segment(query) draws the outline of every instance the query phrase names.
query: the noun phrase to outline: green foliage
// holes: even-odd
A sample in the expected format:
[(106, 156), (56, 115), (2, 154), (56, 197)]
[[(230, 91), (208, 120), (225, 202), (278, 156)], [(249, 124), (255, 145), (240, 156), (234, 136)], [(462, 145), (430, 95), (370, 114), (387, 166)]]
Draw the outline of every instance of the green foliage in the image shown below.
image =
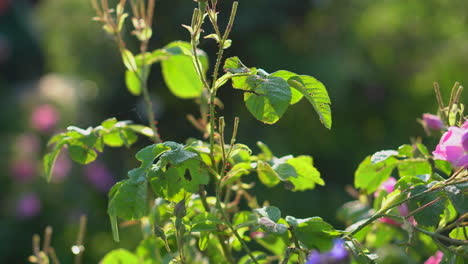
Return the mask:
[(54, 145), (51, 151), (45, 155), (43, 161), (44, 173), (48, 182), (51, 178), (54, 164), (60, 152), (64, 147), (68, 147), (68, 153), (73, 160), (81, 164), (87, 164), (95, 160), (98, 155), (97, 153), (103, 151), (105, 145), (112, 147), (120, 147), (124, 145), (128, 147), (134, 143), (137, 139), (136, 133), (151, 137), (153, 136), (150, 128), (140, 125), (133, 125), (128, 121), (118, 121), (113, 117), (102, 122), (100, 126), (94, 128), (90, 127), (86, 130), (71, 126), (67, 128), (67, 132), (61, 133), (56, 135), (49, 141), (48, 145)]
[(300, 242), (304, 244), (308, 249), (312, 249), (317, 248), (321, 251), (325, 251), (330, 249), (332, 245), (333, 238), (339, 235), (332, 226), (319, 217), (314, 217), (302, 219), (288, 217), (288, 223), (294, 226), (294, 229)]
[[(306, 191), (325, 184), (311, 157), (305, 155), (276, 157), (266, 144), (257, 142), (261, 152), (255, 155), (247, 145), (237, 143), (239, 120), (235, 119), (230, 142), (225, 138), (227, 125), (224, 117), (216, 118), (216, 106), (223, 106), (216, 94), (230, 79), (233, 87), (242, 91), (247, 109), (256, 119), (267, 124), (274, 124), (282, 117), (289, 107), (304, 98), (310, 103), (324, 126), (330, 130), (332, 125), (331, 101), (325, 86), (313, 77), (282, 70), (270, 74), (259, 68), (245, 66), (238, 57), (227, 58), (224, 63), (224, 75), (218, 77), (224, 53), (233, 43), (229, 38), (237, 9), (237, 2), (233, 3), (232, 12), (224, 33), (220, 32), (215, 1), (198, 1), (198, 7), (194, 10), (190, 26), (184, 25), (190, 35), (190, 42), (176, 41), (148, 53), (148, 42), (154, 33), (149, 25), (151, 12), (142, 12), (132, 19), (135, 28), (133, 32), (140, 44), (141, 54), (134, 54), (125, 48), (121, 35), (127, 15), (121, 1), (117, 7), (115, 19), (106, 15), (108, 11), (95, 7), (105, 30), (116, 36), (126, 70), (125, 79), (128, 90), (134, 95), (143, 95), (148, 105), (150, 128), (110, 118), (95, 128), (82, 129), (71, 127), (51, 139), (52, 149), (44, 158), (45, 173), (49, 179), (56, 159), (61, 150), (66, 147), (71, 158), (81, 164), (91, 163), (106, 146), (114, 147), (129, 146), (137, 141), (137, 133), (150, 137), (155, 143), (142, 149), (134, 156), (142, 164), (128, 172), (128, 178), (116, 183), (109, 192), (108, 212), (115, 241), (119, 241), (118, 220), (140, 223), (144, 238), (134, 253), (122, 249), (111, 251), (101, 263), (270, 263), (279, 259), (283, 264), (297, 262), (304, 264), (307, 253), (314, 249), (323, 253), (332, 249), (333, 240), (339, 237), (346, 241), (346, 248), (359, 263), (374, 263), (378, 256), (369, 250), (383, 251), (393, 244), (411, 243), (411, 248), (428, 248), (435, 251), (434, 241), (447, 252), (461, 254), (462, 249), (448, 244), (466, 239), (466, 230), (462, 225), (466, 212), (466, 170), (454, 170), (449, 164), (433, 161), (429, 149), (417, 141), (410, 145), (402, 145), (397, 150), (380, 151), (366, 158), (356, 170), (354, 186), (360, 191), (349, 190), (358, 200), (346, 203), (338, 214), (348, 226), (345, 231), (338, 231), (320, 217), (296, 218), (292, 216), (281, 217), (281, 210), (265, 201), (261, 204), (252, 192), (255, 184), (246, 176), (255, 172), (262, 184), (271, 189), (283, 181), (285, 189), (296, 191)], [(160, 62), (164, 80), (170, 91), (179, 98), (196, 100), (200, 107), (200, 119), (190, 115), (189, 119), (207, 140), (189, 139), (185, 145), (170, 141), (160, 142), (150, 102), (147, 82), (152, 65)], [(208, 56), (198, 48), (207, 18), (216, 32), (203, 37), (215, 40), (219, 48), (212, 75), (208, 75)], [(251, 242), (257, 242), (265, 251), (251, 251)], [(458, 260), (447, 253), (446, 259)], [(390, 176), (399, 177), (394, 187), (395, 180)]]
[(368, 156), (359, 166), (355, 173), (355, 178), (354, 185), (358, 188), (364, 189), (367, 193), (371, 193), (377, 190), (377, 189), (391, 174), (393, 170), (397, 165), (397, 161), (394, 157), (390, 157), (385, 160), (378, 163), (373, 164), (371, 160), (371, 156)]
[(332, 124), (331, 113), (330, 106), (331, 102), (325, 87), (321, 82), (310, 76), (304, 75), (299, 75), (283, 70), (270, 74), (260, 69), (246, 67), (238, 57), (233, 57), (226, 60), (223, 68), (228, 73), (223, 76), (220, 85), (230, 78), (234, 88), (244, 90), (244, 100), (249, 111), (254, 117), (263, 122), (269, 124), (276, 123), (281, 117), (287, 109), (290, 104), (296, 104), (303, 96), (310, 102), (318, 115), (320, 120), (326, 128), (330, 129)]
[[(194, 55), (191, 50), (191, 46), (189, 43), (177, 41), (166, 45), (164, 49), (170, 54), (167, 59), (163, 60), (161, 64), (163, 76), (165, 81), (172, 93), (178, 97), (186, 99), (195, 98), (199, 97), (201, 95), (203, 88), (203, 84), (199, 77), (196, 69), (194, 65)], [(203, 63), (203, 75), (208, 68), (208, 59), (203, 51), (198, 50), (197, 55)]]
[(140, 263), (138, 257), (129, 251), (124, 249), (117, 249), (110, 252), (102, 259), (100, 263), (105, 264), (135, 264)]

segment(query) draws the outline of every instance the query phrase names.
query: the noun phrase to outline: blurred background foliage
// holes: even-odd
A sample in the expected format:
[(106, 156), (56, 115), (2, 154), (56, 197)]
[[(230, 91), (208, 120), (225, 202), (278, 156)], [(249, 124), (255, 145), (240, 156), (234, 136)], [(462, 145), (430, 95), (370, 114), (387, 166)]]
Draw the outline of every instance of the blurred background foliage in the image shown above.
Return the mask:
[[(261, 203), (267, 201), (283, 209), (284, 213), (302, 217), (319, 215), (339, 227), (335, 214), (338, 207), (350, 198), (344, 190), (346, 184), (352, 184), (354, 170), (366, 155), (381, 149), (395, 148), (417, 136), (423, 136), (423, 130), (415, 120), (424, 112), (436, 112), (432, 83), (439, 81), (446, 96), (454, 82), (468, 83), (466, 71), (468, 64), (468, 2), (463, 0), (378, 0), (240, 0), (238, 16), (232, 35), (233, 46), (226, 52), (228, 56), (238, 55), (246, 65), (260, 67), (270, 72), (282, 69), (314, 76), (325, 84), (332, 98), (333, 128), (329, 132), (320, 124), (309, 105), (305, 101), (289, 109), (281, 121), (272, 126), (259, 123), (245, 109), (240, 92), (225, 88), (218, 93), (226, 108), (218, 113), (231, 122), (236, 115), (241, 117), (241, 125), (238, 141), (249, 145), (256, 151), (255, 142), (261, 140), (270, 146), (277, 156), (311, 154), (327, 185), (310, 192), (291, 194), (280, 187), (270, 190), (259, 186), (256, 192)], [(86, 242), (85, 263), (95, 263), (110, 249), (118, 247), (134, 248), (140, 236), (136, 226), (123, 229), (123, 242), (117, 244), (112, 241), (106, 210), (106, 191), (112, 183), (125, 177), (127, 171), (135, 166), (134, 153), (148, 142), (143, 140), (129, 151), (108, 148), (98, 161), (85, 167), (72, 164), (65, 154), (60, 158), (51, 184), (46, 184), (42, 177), (40, 159), (52, 134), (73, 124), (81, 127), (94, 126), (110, 116), (145, 123), (146, 119), (140, 98), (133, 97), (125, 90), (124, 67), (111, 37), (105, 34), (91, 18), (94, 14), (89, 2), (81, 0), (0, 0), (0, 147), (2, 175), (0, 179), (0, 259), (2, 263), (24, 263), (31, 251), (31, 236), (51, 224), (54, 228), (53, 244), (64, 264), (72, 262), (70, 248), (76, 239), (79, 215), (87, 213), (89, 220)], [(186, 114), (197, 112), (195, 102), (175, 98), (164, 85), (159, 70), (153, 70), (149, 80), (162, 139), (182, 142), (189, 137), (202, 137), (186, 120)], [(189, 23), (194, 3), (190, 0), (158, 0), (155, 14), (153, 50), (175, 40), (188, 40), (188, 34), (180, 25)], [(213, 58), (216, 48), (212, 40), (203, 40), (201, 45)], [(221, 16), (225, 21), (231, 1), (220, 1)], [(136, 52), (136, 41), (128, 34), (127, 42)], [(423, 137), (431, 148), (436, 144)]]

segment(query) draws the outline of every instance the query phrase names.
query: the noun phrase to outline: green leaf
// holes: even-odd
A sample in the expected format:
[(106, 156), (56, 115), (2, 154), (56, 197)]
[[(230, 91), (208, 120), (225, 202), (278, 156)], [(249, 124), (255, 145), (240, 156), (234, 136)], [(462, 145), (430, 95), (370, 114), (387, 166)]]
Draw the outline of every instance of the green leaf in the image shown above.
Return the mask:
[(198, 241), (198, 244), (200, 251), (205, 251), (208, 246), (208, 243), (210, 239), (210, 232), (201, 232), (200, 235), (200, 237)]
[(209, 184), (209, 174), (203, 166), (201, 162), (195, 159), (185, 161), (177, 167), (172, 167), (172, 166), (165, 171), (161, 166), (162, 164), (162, 160), (156, 165), (151, 168), (148, 176), (150, 179), (152, 188), (156, 194), (170, 201), (178, 202), (183, 198), (186, 193), (194, 193), (198, 191), (200, 184)]
[(371, 163), (373, 164), (378, 163), (384, 161), (390, 157), (395, 156), (399, 154), (397, 151), (393, 150), (385, 150), (377, 152), (371, 156)]
[(140, 261), (143, 260), (145, 261), (140, 263), (144, 264), (159, 264), (158, 261), (160, 258), (158, 251), (160, 251), (164, 248), (164, 244), (162, 240), (155, 237), (149, 237), (141, 241), (136, 250), (136, 254), (140, 259)]
[[(253, 251), (252, 254), (259, 264), (265, 264), (269, 263), (267, 259), (268, 255), (266, 253), (259, 251)], [(254, 263), (251, 259), (249, 255), (246, 255), (242, 257), (237, 264), (250, 264)]]
[[(420, 196), (410, 200), (408, 204), (410, 211), (418, 210), (418, 212), (414, 214), (415, 219), (419, 225), (424, 226), (434, 226), (438, 224), (445, 209), (447, 200), (442, 196), (442, 191), (432, 191)], [(428, 187), (423, 185), (418, 185), (411, 189), (410, 196), (414, 196), (418, 194), (428, 190)], [(439, 199), (440, 196), (443, 199)]]
[(61, 142), (59, 142), (54, 146), (53, 150), (45, 155), (43, 159), (43, 163), (44, 171), (46, 179), (49, 183), (52, 177), (53, 168), (56, 160), (62, 148), (65, 143)]
[(227, 48), (231, 47), (232, 43), (232, 40), (230, 39), (228, 39), (224, 42), (223, 49), (229, 49)]
[(101, 124), (102, 127), (106, 129), (110, 129), (118, 123), (117, 119), (114, 117), (112, 118), (111, 118), (104, 120)]
[(149, 65), (168, 59), (171, 55), (169, 52), (164, 49), (158, 49), (151, 52), (147, 52), (143, 54), (139, 54), (135, 56), (136, 64), (140, 67), (145, 65)]
[(274, 206), (265, 206), (265, 207), (257, 209), (253, 209), (255, 210), (253, 211), (262, 217), (266, 217), (270, 219), (272, 221), (276, 223), (281, 217), (281, 213), (280, 209)]
[(288, 107), (291, 99), (291, 91), (287, 82), (278, 77), (268, 77), (264, 79), (257, 76), (251, 76), (246, 79), (251, 93), (249, 92), (244, 93), (244, 100), (249, 111), (258, 120), (268, 124), (276, 123), (283, 114), (284, 114)]
[(183, 145), (173, 142), (166, 142), (162, 144), (167, 147), (169, 147), (172, 149), (162, 154), (160, 158), (164, 165), (169, 162), (170, 163), (175, 166), (176, 166), (190, 159), (192, 159), (197, 157), (199, 156), (195, 153), (190, 151), (185, 150)]
[(278, 256), (283, 255), (285, 251), (287, 248), (291, 243), (288, 237), (288, 233), (286, 232), (281, 235), (277, 234), (266, 234), (264, 237), (256, 238), (256, 241), (266, 249), (270, 251), (274, 254)]
[(400, 161), (398, 165), (398, 169), (400, 177), (410, 176), (427, 175), (425, 174), (431, 175), (432, 173), (432, 168), (428, 161), (422, 160), (407, 159), (407, 160)]
[[(270, 74), (270, 76), (279, 77), (285, 80), (286, 81), (288, 81), (291, 77), (298, 76), (297, 74), (284, 70), (280, 70)], [(293, 88), (293, 87), (289, 87), (291, 88), (292, 95), (290, 104), (292, 105), (300, 101), (304, 96), (301, 92), (296, 89)]]
[(130, 180), (126, 180), (116, 183), (109, 192), (108, 214), (110, 218), (113, 236), (115, 241), (119, 242), (119, 237), (117, 217), (127, 220), (139, 219), (146, 215), (147, 207), (147, 181), (141, 181), (137, 182)]
[[(293, 191), (303, 191), (307, 190), (314, 189), (316, 184), (323, 186), (325, 183), (320, 176), (320, 172), (313, 166), (313, 162), (312, 157), (308, 156), (299, 156), (287, 160), (286, 163), (294, 168), (295, 174), (290, 175), (287, 179), (289, 181), (294, 185)], [(283, 179), (285, 177), (284, 172), (284, 167), (279, 166), (276, 170)], [(296, 177), (293, 176), (296, 175)]]
[(157, 165), (151, 168), (149, 172), (148, 176), (150, 180), (151, 186), (156, 195), (170, 201), (174, 202), (178, 202), (184, 198), (184, 194), (183, 185), (180, 180), (182, 176), (177, 168), (172, 167), (164, 171)]
[[(221, 86), (225, 82), (229, 79), (231, 79), (233, 88), (245, 90), (251, 90), (247, 82), (247, 78), (256, 74), (258, 69), (252, 68), (248, 68), (242, 63), (238, 57), (232, 57), (227, 59), (226, 60), (223, 68), (227, 73), (220, 78), (219, 83), (217, 83), (217, 87)], [(240, 75), (242, 76), (235, 76)]]
[(337, 236), (335, 231), (333, 227), (329, 224), (319, 217), (312, 217), (310, 218), (300, 219), (296, 219), (297, 225), (294, 229), (299, 240), (302, 243), (309, 249), (317, 248), (321, 251), (325, 251), (330, 249), (332, 245), (333, 238)]
[(425, 157), (429, 157), (430, 155), (430, 154), (426, 146), (420, 143), (417, 143), (416, 145), (419, 152)]
[(220, 219), (215, 216), (215, 215), (205, 212), (195, 216), (191, 221), (192, 228), (191, 231), (192, 232), (217, 231), (217, 225), (219, 224), (223, 224), (224, 222)]
[[(165, 82), (172, 93), (178, 97), (186, 99), (195, 98), (199, 97), (201, 95), (203, 88), (203, 84), (198, 75), (194, 62), (194, 57), (189, 48), (190, 44), (182, 42), (173, 42), (164, 47), (172, 55), (167, 59), (162, 61), (162, 71)], [(198, 56), (204, 65), (202, 70), (206, 72), (207, 66), (207, 57), (200, 53)]]
[(449, 237), (453, 239), (462, 240), (468, 240), (468, 227), (458, 227), (454, 229), (449, 233)]
[(414, 150), (412, 146), (407, 144), (403, 144), (405, 145), (401, 145), (398, 149), (398, 153), (400, 156), (404, 156), (408, 158), (413, 158), (414, 154), (413, 155)]
[(375, 192), (380, 185), (386, 180), (388, 179), (397, 164), (397, 160), (393, 157), (391, 157), (382, 162), (372, 164), (370, 155), (359, 165), (359, 166), (355, 173), (355, 179), (354, 183), (356, 188), (364, 189), (367, 193), (371, 193)]
[(125, 49), (123, 50), (122, 51), (122, 56), (123, 62), (126, 68), (131, 71), (135, 71), (137, 70), (137, 66), (135, 58), (133, 54), (129, 50)]
[(460, 215), (462, 215), (468, 212), (468, 188), (467, 184), (460, 184), (458, 185), (454, 185), (448, 186), (444, 188), (445, 192), (455, 208)]
[(135, 96), (139, 96), (141, 93), (142, 88), (141, 86), (141, 82), (139, 77), (139, 73), (133, 71), (127, 70), (125, 74), (125, 79), (126, 85), (130, 93)]
[(112, 187), (109, 193), (109, 200), (110, 198), (108, 209), (109, 214), (114, 215), (125, 220), (141, 219), (140, 218), (146, 215), (147, 207), (147, 186), (146, 181), (134, 182), (130, 180), (125, 180), (119, 182)]
[(420, 177), (414, 176), (404, 176), (399, 179), (395, 185), (395, 189), (398, 188), (405, 190), (417, 185), (423, 185), (427, 183), (422, 179)]
[(117, 249), (115, 250), (110, 251), (112, 252), (107, 253), (105, 257), (101, 260), (100, 264), (139, 264), (140, 262), (137, 256), (125, 249)]
[(258, 141), (257, 144), (257, 146), (261, 149), (262, 153), (258, 155), (260, 159), (265, 161), (269, 161), (273, 158), (273, 154), (269, 147), (267, 145), (260, 141)]
[(313, 77), (305, 75), (298, 75), (298, 76), (290, 78), (287, 83), (292, 87), (302, 93), (304, 96), (311, 104), (318, 115), (321, 122), (326, 128), (331, 129), (332, 123), (332, 116), (330, 107), (331, 103), (328, 93), (324, 85), (319, 81)]
[(261, 161), (260, 160), (257, 164), (257, 170), (258, 176), (261, 182), (266, 186), (271, 188), (272, 187), (276, 186), (280, 181), (280, 179), (277, 173), (272, 168), (269, 164)]
[(69, 144), (68, 149), (69, 154), (72, 159), (77, 162), (81, 164), (86, 164), (90, 163), (96, 159), (97, 157), (97, 152), (92, 149), (91, 149), (84, 145), (80, 144), (76, 144), (71, 143), (73, 144)]
[(225, 71), (235, 74), (238, 73), (245, 73), (250, 71), (250, 69), (245, 66), (240, 60), (238, 57), (231, 57), (227, 59), (226, 59), (225, 63), (223, 68), (224, 68)]
[(443, 160), (434, 160), (435, 166), (436, 168), (444, 173), (448, 176), (449, 175), (451, 175), (452, 170), (452, 166), (450, 162)]

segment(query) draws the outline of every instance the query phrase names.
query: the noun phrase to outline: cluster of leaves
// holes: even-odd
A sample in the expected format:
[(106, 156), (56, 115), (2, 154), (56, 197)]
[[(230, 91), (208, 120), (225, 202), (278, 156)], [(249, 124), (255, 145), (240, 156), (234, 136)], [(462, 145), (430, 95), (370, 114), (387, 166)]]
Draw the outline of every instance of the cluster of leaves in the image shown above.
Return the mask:
[[(419, 262), (423, 261), (420, 257), (429, 255), (438, 248), (442, 249), (444, 253), (444, 263), (462, 263), (468, 252), (466, 230), (464, 223), (467, 216), (468, 175), (466, 169), (454, 169), (449, 162), (438, 160), (433, 160), (425, 146), (419, 142), (411, 145), (402, 145), (396, 150), (390, 150), (380, 151), (365, 158), (356, 171), (355, 178), (355, 187), (361, 190), (358, 200), (346, 203), (339, 211), (338, 216), (349, 225), (347, 230), (353, 234), (358, 250), (353, 251), (359, 261), (372, 263), (377, 255), (362, 253), (367, 250), (360, 245), (364, 244), (368, 249), (376, 250), (383, 255), (396, 244), (407, 245), (409, 252), (398, 249), (399, 260)], [(380, 187), (392, 176), (398, 179), (390, 191)]]
[[(184, 144), (169, 141), (161, 143), (153, 117), (149, 115), (150, 128), (110, 119), (95, 128), (81, 129), (73, 127), (51, 139), (55, 146), (44, 158), (45, 171), (49, 178), (55, 159), (62, 148), (66, 146), (72, 159), (83, 164), (92, 162), (105, 146), (128, 146), (136, 141), (136, 132), (152, 138), (155, 142), (139, 151), (136, 156), (141, 166), (128, 172), (128, 178), (115, 184), (110, 191), (108, 209), (114, 240), (119, 241), (119, 220), (141, 223), (143, 239), (135, 252), (122, 249), (114, 250), (105, 256), (102, 263), (298, 263), (304, 263), (310, 250), (328, 251), (332, 246), (333, 238), (344, 238), (355, 263), (373, 263), (383, 252), (370, 253), (391, 243), (407, 244), (416, 249), (413, 254), (418, 261), (421, 255), (430, 255), (438, 246), (446, 252), (445, 257), (458, 264), (467, 251), (466, 240), (466, 170), (454, 170), (448, 162), (434, 161), (426, 147), (420, 143), (402, 146), (397, 150), (380, 151), (366, 158), (355, 172), (355, 187), (360, 189), (359, 200), (345, 204), (339, 215), (350, 225), (346, 231), (339, 231), (319, 217), (299, 219), (292, 216), (282, 217), (280, 209), (263, 202), (261, 206), (251, 191), (257, 179), (249, 177), (255, 174), (261, 183), (268, 187), (274, 187), (281, 183), (290, 191), (306, 191), (325, 184), (310, 156), (292, 156), (276, 157), (265, 143), (257, 143), (261, 152), (255, 155), (247, 145), (236, 143), (238, 119), (234, 122), (230, 144), (225, 143), (225, 122), (223, 116), (215, 123), (216, 92), (231, 80), (232, 88), (243, 91), (245, 105), (251, 114), (260, 121), (269, 124), (276, 123), (290, 106), (305, 98), (309, 101), (325, 127), (330, 129), (332, 124), (329, 95), (323, 84), (313, 77), (280, 70), (270, 74), (259, 68), (245, 66), (237, 56), (223, 60), (223, 51), (231, 46), (232, 40), (228, 39), (238, 6), (235, 1), (226, 31), (222, 35), (218, 25), (217, 1), (199, 0), (190, 26), (183, 25), (190, 32), (191, 42), (173, 42), (160, 49), (148, 53), (147, 44), (153, 32), (148, 30), (152, 14), (134, 7), (135, 34), (141, 43), (140, 54), (135, 55), (126, 48), (121, 37), (121, 23), (128, 16), (124, 11), (125, 0), (119, 1), (116, 20), (112, 19), (106, 1), (102, 0), (103, 11), (97, 7), (99, 18), (106, 30), (115, 35), (126, 70), (126, 84), (131, 94), (144, 96), (148, 105), (148, 112), (153, 113), (146, 85), (152, 64), (160, 62), (165, 82), (174, 95), (183, 99), (196, 99), (200, 106), (201, 118), (193, 122), (209, 140), (190, 139)], [(198, 46), (203, 24), (208, 16), (215, 32), (204, 37), (217, 41), (219, 49), (211, 81), (206, 78), (209, 67), (207, 55)], [(397, 172), (399, 178), (393, 191), (378, 190), (380, 186)], [(386, 217), (397, 223), (392, 227), (377, 220)], [(398, 206), (407, 206), (411, 212), (404, 214), (399, 212)], [(251, 251), (249, 246), (254, 242), (264, 250)], [(222, 64), (225, 74), (217, 78)], [(148, 8), (153, 5), (155, 0), (149, 0)]]
[(67, 131), (56, 135), (50, 139), (48, 145), (53, 146), (51, 151), (45, 155), (43, 162), (45, 173), (47, 180), (51, 179), (53, 170), (53, 166), (61, 150), (64, 148), (68, 149), (68, 153), (75, 162), (82, 164), (87, 164), (92, 162), (98, 157), (98, 152), (102, 152), (105, 146), (116, 147), (124, 146), (128, 147), (137, 141), (137, 133), (148, 137), (152, 137), (153, 133), (151, 129), (143, 125), (133, 124), (129, 121), (119, 121), (113, 117), (102, 122), (100, 126), (83, 129), (73, 126), (68, 127)]
[[(311, 157), (305, 156), (276, 158), (265, 144), (259, 142), (262, 152), (258, 155), (253, 155), (250, 149), (241, 144), (226, 146), (225, 151), (231, 153), (227, 161), (231, 165), (220, 182), (220, 175), (213, 171), (208, 145), (200, 140), (191, 140), (185, 145), (172, 142), (160, 143), (146, 147), (137, 153), (136, 157), (141, 163), (140, 167), (129, 171), (127, 179), (116, 184), (109, 193), (109, 212), (116, 241), (118, 238), (117, 218), (123, 220), (150, 219), (157, 236), (167, 243), (169, 248), (178, 242), (176, 236), (184, 236), (184, 241), (193, 241), (198, 244), (198, 251), (190, 246), (190, 254), (186, 253), (186, 258), (192, 255), (195, 259), (185, 259), (189, 263), (197, 263), (194, 256), (208, 255), (208, 260), (224, 259), (223, 251), (208, 244), (214, 238), (232, 241), (232, 248), (237, 251), (242, 250), (241, 243), (232, 232), (224, 226), (223, 217), (220, 213), (214, 196), (199, 197), (200, 185), (208, 185), (211, 181), (217, 182), (229, 192), (246, 196), (250, 185), (242, 182), (242, 178), (246, 178), (255, 171), (261, 182), (270, 187), (277, 185), (281, 181), (285, 182), (285, 187), (299, 191), (313, 189), (316, 184), (323, 184), (320, 174), (313, 166)], [(220, 207), (226, 208), (233, 226), (243, 240), (250, 240), (250, 234), (261, 228), (267, 234), (267, 238), (259, 238), (259, 243), (280, 257), (292, 243), (287, 231), (295, 229), (299, 240), (306, 249), (318, 248), (326, 249), (331, 246), (332, 238), (338, 234), (331, 226), (318, 217), (303, 219), (299, 219), (289, 216), (283, 219), (278, 208), (271, 206), (258, 208), (256, 200), (249, 200), (252, 211), (239, 210), (238, 201), (227, 204), (223, 202)], [(215, 145), (214, 167), (220, 167), (223, 161), (221, 146)], [(159, 197), (154, 203), (148, 200), (148, 185), (153, 191), (153, 196)], [(278, 241), (280, 245), (272, 247), (268, 240)], [(182, 234), (176, 234), (180, 229), (184, 230)], [(162, 243), (161, 250), (167, 251)], [(120, 250), (113, 254), (122, 254)], [(262, 252), (262, 256), (269, 256)], [(170, 255), (171, 251), (164, 254)]]

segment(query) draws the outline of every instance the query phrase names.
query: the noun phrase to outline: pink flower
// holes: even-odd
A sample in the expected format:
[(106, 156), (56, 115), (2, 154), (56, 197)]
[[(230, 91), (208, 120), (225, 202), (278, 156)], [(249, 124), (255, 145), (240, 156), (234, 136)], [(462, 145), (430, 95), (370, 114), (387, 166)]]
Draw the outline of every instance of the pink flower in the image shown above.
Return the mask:
[(397, 182), (395, 178), (391, 177), (390, 178), (386, 180), (386, 181), (382, 183), (374, 194), (374, 197), (376, 197), (379, 195), (380, 191), (380, 190), (384, 190), (388, 193), (389, 193), (393, 192), (394, 188), (394, 187), (396, 183)]
[(24, 182), (26, 182), (32, 180), (36, 174), (36, 166), (34, 162), (29, 160), (20, 160), (13, 162), (11, 169), (12, 176), (17, 180)]
[(17, 201), (16, 208), (16, 213), (18, 217), (24, 219), (28, 219), (36, 216), (40, 213), (41, 209), (41, 202), (38, 196), (34, 193), (28, 193), (24, 195)]
[(113, 186), (116, 181), (114, 177), (113, 177), (111, 173), (104, 164), (98, 161), (96, 161), (85, 167), (85, 173), (88, 180), (98, 191), (106, 193)]
[[(394, 191), (394, 188), (397, 182), (395, 178), (391, 177), (388, 179), (379, 186), (378, 190), (374, 193), (374, 197), (377, 197), (379, 193), (381, 190), (385, 190), (386, 192), (390, 193)], [(409, 212), (407, 204), (401, 204), (398, 208), (398, 210), (401, 216), (406, 216), (410, 213)], [(401, 225), (396, 221), (392, 219), (387, 217), (384, 217), (379, 219), (380, 222), (397, 226)], [(416, 225), (416, 221), (415, 220), (412, 216), (408, 218), (408, 220), (412, 225)]]
[(434, 158), (441, 160), (445, 160), (449, 162), (455, 167), (468, 167), (468, 145), (467, 141), (468, 125), (466, 121), (465, 123), (461, 128), (457, 127), (449, 127), (448, 131), (443, 135), (433, 154)]
[(440, 118), (436, 115), (426, 113), (424, 114), (423, 115), (423, 121), (427, 128), (431, 129), (432, 130), (440, 130), (444, 127), (443, 123)]
[(435, 255), (430, 257), (430, 258), (425, 261), (424, 264), (439, 264), (442, 260), (443, 256), (443, 252), (439, 251), (437, 251)]
[(466, 120), (462, 126), (463, 129), (468, 129), (468, 120)]
[(39, 131), (44, 132), (48, 132), (52, 130), (55, 126), (58, 121), (59, 117), (59, 115), (55, 108), (52, 105), (46, 104), (39, 106), (33, 110), (31, 117), (31, 124), (33, 128), (38, 130)]

